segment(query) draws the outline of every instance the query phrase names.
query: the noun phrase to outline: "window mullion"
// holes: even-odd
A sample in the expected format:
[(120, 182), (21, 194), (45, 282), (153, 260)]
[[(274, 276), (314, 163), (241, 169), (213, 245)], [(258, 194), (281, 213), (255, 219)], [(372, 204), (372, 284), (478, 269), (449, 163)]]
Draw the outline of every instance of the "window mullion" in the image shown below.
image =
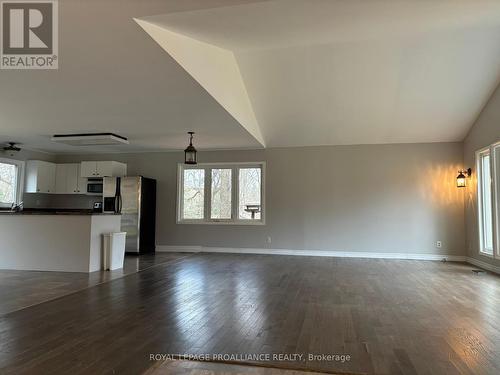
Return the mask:
[(178, 183), (177, 187), (178, 193), (178, 210), (177, 214), (178, 220), (184, 220), (184, 188), (184, 167), (180, 165), (179, 164), (178, 171)]
[(233, 167), (232, 170), (232, 200), (231, 204), (232, 220), (233, 222), (238, 220), (238, 206), (239, 208), (238, 195), (239, 188), (238, 183), (238, 167)]
[(212, 221), (211, 218), (211, 196), (212, 196), (211, 192), (212, 178), (211, 179), (212, 168), (207, 167), (206, 169), (205, 167), (205, 187), (204, 192), (205, 190), (204, 203), (204, 221)]

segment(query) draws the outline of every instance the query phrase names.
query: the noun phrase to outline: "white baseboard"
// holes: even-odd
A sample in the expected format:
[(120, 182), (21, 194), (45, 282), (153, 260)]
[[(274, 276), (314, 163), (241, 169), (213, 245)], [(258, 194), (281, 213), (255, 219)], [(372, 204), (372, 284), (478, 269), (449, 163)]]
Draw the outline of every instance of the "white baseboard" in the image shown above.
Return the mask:
[(161, 245), (156, 245), (156, 252), (187, 252), (191, 253), (202, 252), (202, 247), (200, 246), (181, 246)]
[(495, 273), (500, 274), (500, 267), (481, 261), (471, 257), (467, 257), (466, 261), (471, 264), (484, 269)]
[(301, 250), (279, 249), (245, 248), (230, 248), (216, 247), (194, 246), (182, 246), (158, 245), (155, 251), (162, 252), (195, 252), (218, 253), (256, 254), (273, 255), (311, 256), (335, 257), (356, 258), (387, 259), (427, 260), (441, 260), (445, 259), (448, 261), (462, 262), (466, 261), (466, 257), (453, 255), (441, 254), (428, 254), (406, 253), (388, 253), (366, 252), (323, 251), (321, 250)]

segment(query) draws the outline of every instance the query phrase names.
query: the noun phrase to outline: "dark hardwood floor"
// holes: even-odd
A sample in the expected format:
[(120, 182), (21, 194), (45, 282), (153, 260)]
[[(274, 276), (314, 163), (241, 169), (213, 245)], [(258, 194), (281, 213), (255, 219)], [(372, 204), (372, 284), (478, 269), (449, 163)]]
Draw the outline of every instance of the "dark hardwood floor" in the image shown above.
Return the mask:
[(238, 355), (283, 353), (308, 355), (335, 354), (351, 356), (349, 361), (328, 360), (324, 359), (280, 361), (275, 359), (262, 363), (292, 369), (306, 369), (327, 372), (367, 374), (500, 374), (500, 278), (492, 275), (475, 276), (468, 265), (439, 262), (216, 254), (196, 254), (173, 263), (167, 263), (54, 300), (11, 313), (0, 317), (0, 374), (139, 374), (156, 364), (150, 360), (150, 354), (231, 354)]
[(129, 255), (125, 257), (123, 269), (109, 271), (99, 271), (90, 273), (66, 272), (24, 271), (12, 270), (0, 270), (0, 316), (15, 311), (76, 292), (83, 289), (116, 279), (160, 264), (178, 260), (190, 255), (186, 253), (155, 253), (157, 254)]
[(244, 365), (245, 366), (225, 363), (221, 363), (179, 360), (168, 360), (157, 364), (144, 373), (144, 375), (321, 375), (325, 373), (305, 371), (300, 371), (252, 366)]

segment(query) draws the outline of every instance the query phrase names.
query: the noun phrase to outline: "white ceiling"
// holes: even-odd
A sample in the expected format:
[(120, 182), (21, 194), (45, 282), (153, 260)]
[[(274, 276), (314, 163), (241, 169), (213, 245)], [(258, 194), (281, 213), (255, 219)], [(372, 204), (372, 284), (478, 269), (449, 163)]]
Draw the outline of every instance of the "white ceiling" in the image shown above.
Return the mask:
[[(11, 141), (22, 142), (24, 147), (56, 152), (107, 152), (157, 150), (177, 150), (185, 148), (188, 142), (187, 131), (196, 131), (195, 144), (199, 149), (258, 148), (262, 146), (231, 115), (145, 33), (134, 21), (133, 17), (248, 2), (248, 0), (78, 0), (59, 1), (60, 48), (59, 71), (0, 70), (0, 143)], [(79, 147), (57, 144), (49, 140), (53, 134), (64, 134), (77, 132), (113, 132), (130, 138), (130, 145), (103, 147)]]
[[(473, 0), (391, 1), (275, 0), (242, 5), (142, 17), (135, 20), (230, 113), (253, 135), (268, 147), (344, 144), (461, 141), (497, 85), (500, 77), (500, 1)], [(243, 89), (231, 86), (227, 71), (239, 71)], [(249, 112), (255, 117), (255, 124), (245, 119)], [(247, 110), (233, 103), (251, 103)], [(222, 93), (232, 92), (231, 103)]]
[[(500, 0), (271, 0), (103, 0), (99, 1), (59, 0), (60, 35), (60, 68), (56, 71), (24, 71), (0, 70), (0, 141), (20, 141), (27, 147), (57, 152), (175, 150), (183, 149), (187, 142), (186, 131), (197, 131), (196, 144), (200, 149), (224, 149), (342, 144), (461, 141), (500, 80)], [(49, 140), (53, 133), (116, 132), (130, 139), (131, 145), (85, 148), (55, 144)]]

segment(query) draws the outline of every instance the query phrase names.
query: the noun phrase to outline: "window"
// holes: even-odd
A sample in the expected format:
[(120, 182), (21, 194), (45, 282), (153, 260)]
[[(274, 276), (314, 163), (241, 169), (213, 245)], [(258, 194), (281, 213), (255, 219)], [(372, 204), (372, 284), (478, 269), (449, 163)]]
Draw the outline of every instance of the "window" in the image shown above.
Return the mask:
[(193, 166), (179, 164), (178, 185), (178, 199), (177, 222), (192, 224), (264, 224), (264, 163), (200, 164)]
[(224, 169), (211, 169), (211, 219), (231, 219), (232, 215), (232, 169)]
[(239, 205), (238, 210), (240, 219), (253, 219), (260, 220), (261, 214), (260, 210), (261, 202), (261, 168), (239, 168)]
[(20, 161), (0, 158), (0, 208), (10, 207), (14, 203), (19, 203), (22, 199), (22, 193), (24, 170), (24, 163)]
[(202, 169), (184, 169), (183, 188), (184, 193), (183, 198), (183, 208), (184, 206), (183, 217), (186, 219), (203, 219), (204, 215), (204, 201), (205, 171)]
[(499, 244), (500, 226), (500, 142), (476, 152), (476, 158), (478, 177), (477, 192), (478, 190), (478, 210), (479, 232), (479, 251), (483, 254), (495, 257), (500, 257), (500, 248)]
[(490, 149), (482, 151), (478, 154), (478, 197), (480, 233), (480, 251), (484, 253), (492, 255), (493, 253), (493, 217), (492, 196), (491, 163)]

